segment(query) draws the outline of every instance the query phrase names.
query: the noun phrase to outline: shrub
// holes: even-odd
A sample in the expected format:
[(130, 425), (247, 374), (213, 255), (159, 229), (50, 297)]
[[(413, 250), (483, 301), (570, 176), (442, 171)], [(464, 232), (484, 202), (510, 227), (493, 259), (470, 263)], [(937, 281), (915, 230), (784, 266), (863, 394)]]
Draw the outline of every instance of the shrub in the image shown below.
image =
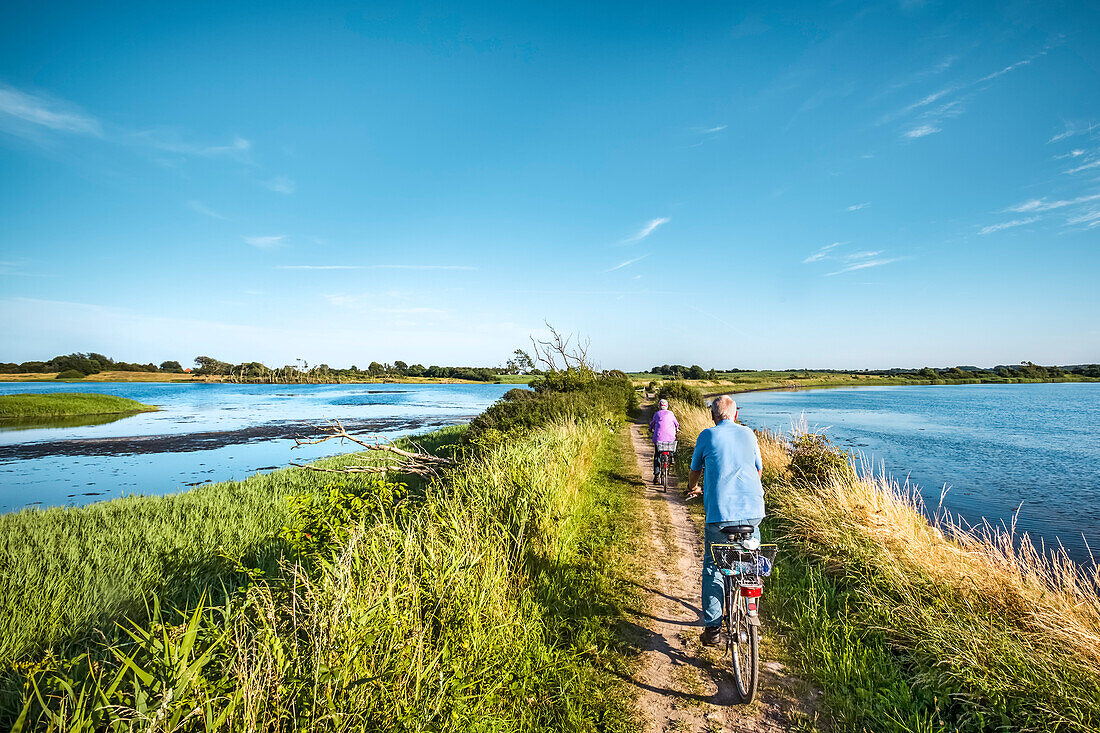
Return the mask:
[(58, 379), (82, 379), (86, 374), (74, 369), (69, 369), (57, 374), (55, 378)]
[(688, 385), (684, 382), (678, 380), (664, 381), (660, 386), (657, 392), (657, 399), (678, 400), (697, 407), (704, 407), (705, 403), (703, 393), (698, 389)]
[(566, 418), (615, 418), (638, 404), (636, 394), (629, 379), (615, 379), (604, 377), (570, 377), (567, 371), (551, 373), (540, 379), (537, 391), (510, 389), (501, 399), (472, 421), (466, 435), (467, 445), (485, 448), (497, 445), (510, 436)]
[(834, 477), (853, 477), (854, 473), (847, 456), (822, 434), (807, 433), (799, 436), (795, 439), (791, 448), (789, 469), (793, 478), (797, 481), (820, 485)]

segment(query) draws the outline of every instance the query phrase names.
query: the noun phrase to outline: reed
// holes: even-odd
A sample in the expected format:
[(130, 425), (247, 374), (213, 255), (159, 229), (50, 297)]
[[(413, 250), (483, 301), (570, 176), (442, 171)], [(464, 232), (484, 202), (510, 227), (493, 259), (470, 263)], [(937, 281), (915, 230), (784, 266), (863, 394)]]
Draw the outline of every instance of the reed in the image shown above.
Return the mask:
[[(50, 651), (17, 664), (9, 684), (7, 718), (17, 730), (38, 727), (59, 730), (420, 730), (443, 731), (632, 730), (631, 706), (622, 685), (604, 668), (622, 668), (615, 625), (628, 601), (611, 555), (624, 538), (631, 486), (614, 476), (617, 427), (604, 420), (560, 421), (479, 451), (450, 476), (427, 487), (416, 500), (391, 501), (404, 493), (392, 480), (369, 477), (361, 483), (328, 486), (293, 504), (283, 536), (289, 547), (272, 572), (239, 564), (234, 586), (219, 598), (205, 595), (176, 610), (154, 604), (126, 635)], [(318, 533), (339, 540), (315, 544)]]
[[(839, 452), (825, 441), (801, 433), (788, 439), (761, 432), (768, 518), (765, 529), (780, 543), (781, 555), (769, 594), (775, 619), (789, 632), (804, 672), (822, 686), (832, 712), (845, 727), (879, 730), (1051, 730), (1094, 731), (1100, 729), (1100, 572), (1095, 564), (1079, 567), (1063, 554), (1037, 546), (1028, 537), (987, 526), (974, 528), (943, 512), (929, 513), (916, 490), (862, 464), (837, 463)], [(702, 410), (681, 424), (698, 425), (706, 414)], [(793, 470), (815, 462), (823, 471)]]

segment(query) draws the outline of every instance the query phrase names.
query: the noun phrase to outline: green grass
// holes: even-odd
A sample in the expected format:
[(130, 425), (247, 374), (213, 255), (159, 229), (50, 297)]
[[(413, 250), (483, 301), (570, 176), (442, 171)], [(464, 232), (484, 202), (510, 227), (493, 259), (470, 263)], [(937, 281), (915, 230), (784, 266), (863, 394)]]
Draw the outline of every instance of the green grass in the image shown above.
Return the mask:
[[(626, 605), (631, 602), (624, 545), (636, 531), (633, 486), (618, 467), (625, 461), (618, 425), (594, 420), (554, 424), (519, 434), (470, 456), (446, 481), (417, 486), (398, 504), (384, 498), (404, 493), (379, 479), (288, 470), (166, 497), (132, 498), (79, 509), (23, 512), (0, 519), (5, 564), (2, 638), (17, 632), (20, 662), (9, 666), (0, 719), (17, 728), (128, 730), (136, 717), (144, 728), (481, 731), (629, 731), (638, 729), (624, 675), (631, 649), (622, 642)], [(137, 623), (127, 635), (109, 622), (125, 610)], [(430, 450), (445, 451), (458, 435), (423, 441)], [(60, 644), (50, 653), (40, 651), (41, 640), (51, 632)]]
[[(140, 618), (150, 597), (155, 596), (173, 604), (189, 607), (205, 594), (217, 593), (239, 563), (274, 572), (288, 545), (277, 535), (294, 517), (288, 497), (316, 494), (349, 479), (336, 475), (290, 468), (235, 481), (208, 484), (180, 493), (161, 496), (131, 496), (74, 508), (29, 509), (0, 515), (0, 610), (0, 670), (49, 646), (79, 638), (94, 627), (111, 626), (113, 620), (126, 614)], [(429, 450), (441, 453), (460, 439), (465, 427), (450, 427), (416, 439)], [(318, 466), (337, 467), (351, 460), (347, 455), (318, 461)], [(366, 478), (350, 478), (353, 483), (367, 483)]]
[(22, 393), (10, 395), (0, 395), (0, 420), (12, 419), (23, 420), (30, 418), (46, 418), (127, 413), (153, 411), (160, 408), (128, 399), (110, 395), (75, 393), (60, 393), (38, 394)]
[(502, 384), (528, 384), (538, 377), (531, 375), (498, 375), (496, 381)]

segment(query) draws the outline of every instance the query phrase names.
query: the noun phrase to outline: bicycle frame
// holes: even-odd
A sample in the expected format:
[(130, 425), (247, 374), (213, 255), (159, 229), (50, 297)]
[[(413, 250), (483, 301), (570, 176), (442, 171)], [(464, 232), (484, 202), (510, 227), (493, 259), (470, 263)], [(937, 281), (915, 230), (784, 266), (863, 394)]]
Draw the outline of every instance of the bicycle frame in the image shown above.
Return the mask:
[(759, 604), (763, 590), (762, 577), (770, 572), (770, 563), (775, 553), (775, 545), (762, 546), (758, 549), (746, 550), (740, 542), (711, 544), (712, 560), (723, 576), (723, 600), (726, 631), (726, 647), (732, 658), (736, 685), (743, 701), (750, 702), (755, 695), (758, 682), (759, 650)]

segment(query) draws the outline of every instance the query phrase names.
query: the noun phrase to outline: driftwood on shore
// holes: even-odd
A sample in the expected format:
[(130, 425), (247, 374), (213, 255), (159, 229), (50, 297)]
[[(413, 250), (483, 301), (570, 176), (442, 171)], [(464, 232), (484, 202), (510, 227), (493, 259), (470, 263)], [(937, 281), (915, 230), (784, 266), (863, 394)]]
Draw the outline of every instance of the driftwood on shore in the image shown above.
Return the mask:
[(309, 464), (290, 463), (294, 466), (320, 472), (348, 474), (361, 473), (383, 473), (390, 471), (415, 474), (424, 477), (437, 476), (440, 470), (456, 465), (454, 460), (429, 453), (417, 443), (411, 442), (416, 451), (400, 449), (387, 439), (375, 436), (371, 442), (349, 434), (339, 420), (332, 420), (327, 427), (323, 428), (324, 437), (311, 440), (295, 437), (296, 446), (319, 444), (333, 439), (348, 440), (357, 444), (369, 451), (377, 451), (398, 457), (397, 461), (380, 465), (357, 463), (337, 469), (319, 467)]

